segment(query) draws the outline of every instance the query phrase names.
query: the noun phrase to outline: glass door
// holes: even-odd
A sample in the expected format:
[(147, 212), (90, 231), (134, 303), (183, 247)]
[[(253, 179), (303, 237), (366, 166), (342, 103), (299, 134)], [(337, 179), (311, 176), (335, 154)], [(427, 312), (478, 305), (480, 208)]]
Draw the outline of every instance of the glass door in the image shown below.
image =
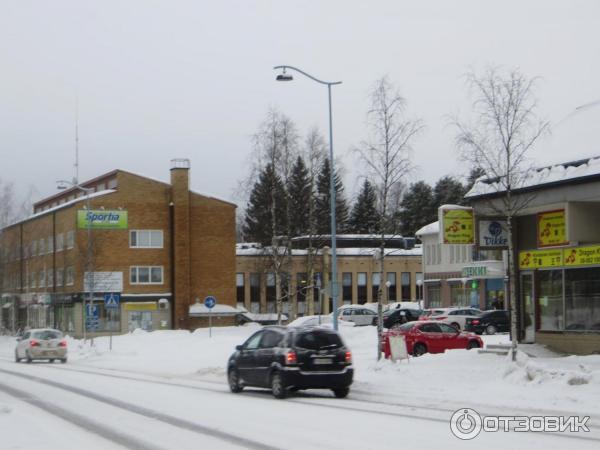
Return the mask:
[(521, 296), (523, 303), (523, 309), (522, 328), (524, 331), (524, 336), (523, 343), (533, 343), (535, 340), (535, 305), (534, 300), (535, 298), (533, 278), (533, 272), (521, 273)]

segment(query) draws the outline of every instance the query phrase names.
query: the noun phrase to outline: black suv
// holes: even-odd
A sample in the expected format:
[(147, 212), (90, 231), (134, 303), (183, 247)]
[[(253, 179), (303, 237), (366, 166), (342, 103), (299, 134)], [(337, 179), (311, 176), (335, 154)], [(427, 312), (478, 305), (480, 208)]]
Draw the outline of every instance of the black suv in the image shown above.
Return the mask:
[(481, 334), (485, 333), (491, 335), (497, 332), (508, 332), (510, 328), (509, 313), (507, 310), (489, 310), (491, 311), (486, 311), (477, 317), (473, 318), (466, 317), (465, 322), (465, 331), (472, 331), (477, 334)]
[(313, 388), (331, 389), (336, 397), (342, 398), (348, 395), (353, 378), (352, 355), (337, 332), (326, 328), (303, 328), (268, 326), (254, 333), (244, 344), (236, 346), (236, 351), (229, 359), (227, 367), (229, 389), (235, 393), (239, 392), (246, 386), (270, 388), (276, 398), (285, 398), (289, 391)]
[(385, 312), (383, 316), (383, 327), (389, 329), (393, 327), (398, 326), (404, 323), (418, 320), (418, 319), (422, 312), (421, 310), (406, 308), (408, 309), (392, 309)]

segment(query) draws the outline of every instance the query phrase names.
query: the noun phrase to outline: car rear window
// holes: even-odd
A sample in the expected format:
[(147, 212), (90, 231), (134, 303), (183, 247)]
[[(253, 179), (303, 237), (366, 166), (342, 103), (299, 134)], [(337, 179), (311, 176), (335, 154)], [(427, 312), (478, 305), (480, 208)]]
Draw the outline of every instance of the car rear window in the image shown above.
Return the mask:
[(59, 339), (63, 338), (61, 333), (57, 331), (48, 330), (44, 330), (42, 331), (37, 331), (32, 333), (32, 338), (43, 340)]
[(335, 333), (313, 330), (310, 331), (301, 333), (296, 336), (295, 346), (311, 350), (317, 350), (325, 348), (338, 348), (344, 346), (339, 336)]
[(415, 322), (408, 322), (398, 327), (398, 329), (404, 331), (408, 331), (412, 329), (416, 324)]

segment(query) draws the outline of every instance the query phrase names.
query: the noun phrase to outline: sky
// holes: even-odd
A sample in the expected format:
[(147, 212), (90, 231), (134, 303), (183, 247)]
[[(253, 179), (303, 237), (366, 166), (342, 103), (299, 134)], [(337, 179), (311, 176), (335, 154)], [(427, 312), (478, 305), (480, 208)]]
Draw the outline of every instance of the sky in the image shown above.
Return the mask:
[(79, 124), (80, 181), (119, 168), (168, 181), (171, 158), (190, 158), (192, 189), (237, 203), (237, 183), (248, 175), (248, 163), (252, 150), (252, 137), (270, 108), (276, 108), (293, 119), (301, 133), (316, 125), (328, 136), (327, 88), (299, 75), (290, 83), (276, 83), (273, 66), (283, 64), (295, 66), (321, 79), (344, 82), (333, 88), (334, 151), (343, 166), (346, 191), (352, 199), (362, 168), (351, 149), (367, 137), (366, 114), (373, 82), (386, 74), (407, 101), (407, 116), (420, 118), (426, 127), (415, 142), (411, 160), (416, 167), (406, 182), (424, 180), (432, 184), (443, 175), (465, 176), (470, 169), (459, 160), (449, 116), (468, 117), (472, 102), (464, 80), (468, 70), (480, 71), (490, 64), (518, 68), (528, 76), (538, 76), (537, 91), (540, 115), (555, 125), (551, 134), (542, 138), (530, 156), (540, 165), (598, 155), (600, 106), (591, 106), (573, 114), (574, 108), (600, 99), (600, 1), (506, 0), (347, 1), (155, 1), (151, 0), (55, 1), (3, 0), (0, 5), (0, 181), (13, 182), (21, 196), (35, 187), (34, 200), (56, 193), (56, 180), (74, 178), (76, 116)]

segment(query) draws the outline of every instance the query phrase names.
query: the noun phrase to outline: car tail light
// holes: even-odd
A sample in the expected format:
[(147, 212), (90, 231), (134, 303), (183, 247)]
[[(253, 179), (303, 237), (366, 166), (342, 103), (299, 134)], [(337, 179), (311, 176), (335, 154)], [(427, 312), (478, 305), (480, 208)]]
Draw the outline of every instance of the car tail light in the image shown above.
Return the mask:
[(296, 352), (292, 351), (288, 351), (286, 354), (286, 356), (285, 360), (286, 364), (296, 364), (297, 362), (297, 357)]
[(31, 340), (30, 341), (30, 347), (35, 347), (40, 346), (40, 344), (37, 340), (33, 339)]
[(347, 364), (351, 364), (352, 362), (352, 353), (350, 351), (346, 351), (348, 352), (345, 352), (345, 361)]
[(61, 340), (59, 343), (59, 347), (67, 347), (67, 342), (65, 340)]
[(471, 324), (474, 325), (478, 325), (480, 322), (481, 321), (477, 319), (473, 319), (475, 320), (472, 320)]

